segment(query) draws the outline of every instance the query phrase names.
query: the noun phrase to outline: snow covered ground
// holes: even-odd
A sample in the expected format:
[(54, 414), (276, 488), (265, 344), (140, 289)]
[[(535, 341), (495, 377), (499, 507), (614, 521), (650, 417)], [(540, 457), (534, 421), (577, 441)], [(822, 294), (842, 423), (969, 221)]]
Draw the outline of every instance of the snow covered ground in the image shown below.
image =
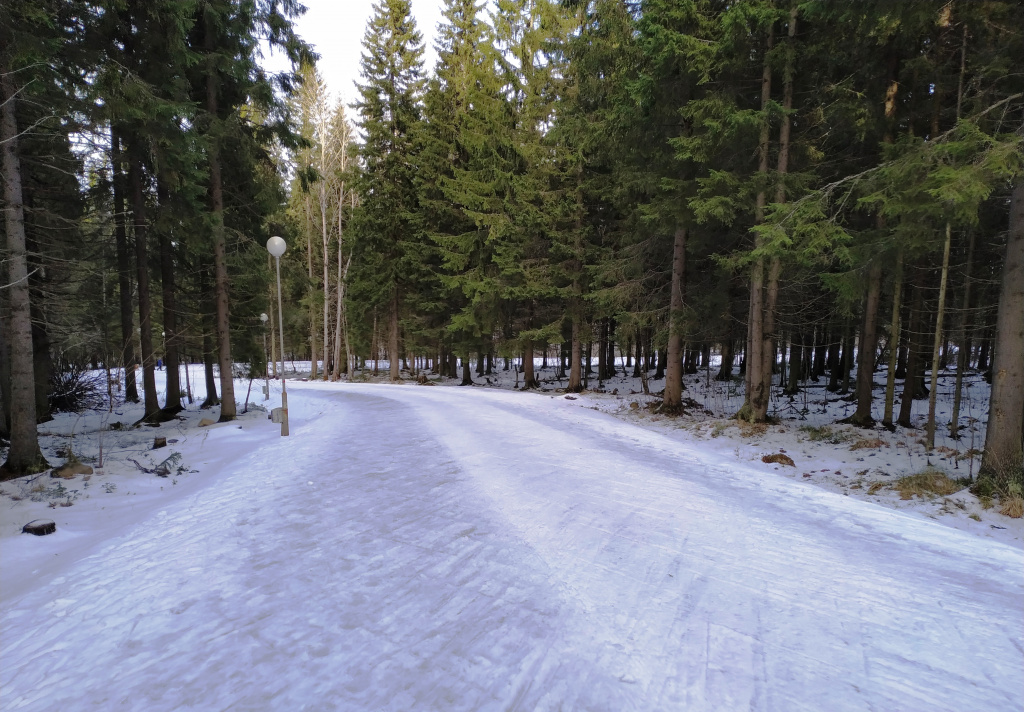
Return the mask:
[[(867, 448), (812, 439), (799, 420), (747, 435), (708, 415), (670, 419), (650, 414), (627, 382), (607, 384), (608, 393), (567, 397), (553, 389), (535, 395), (494, 389), (289, 382), (292, 435), (284, 440), (260, 409), (235, 422), (197, 429), (198, 411), (158, 428), (108, 430), (110, 423), (134, 421), (131, 409), (79, 418), (64, 415), (43, 426), (48, 457), (67, 444), (85, 461), (96, 458), (102, 432), (106, 465), (87, 479), (26, 478), (0, 487), (0, 710), (267, 710), (685, 709), (690, 710), (1020, 710), (1024, 704), (1024, 563), (1020, 522), (982, 509), (964, 492), (965, 509), (855, 489), (858, 467), (901, 474), (925, 463), (915, 443)], [(19, 534), (22, 523), (45, 516), (57, 521), (57, 533), (43, 538)], [(798, 463), (796, 468), (763, 464), (759, 456), (782, 448)], [(145, 474), (126, 458), (150, 468), (175, 453), (168, 478)], [(150, 451), (155, 433), (168, 438), (169, 447)]]

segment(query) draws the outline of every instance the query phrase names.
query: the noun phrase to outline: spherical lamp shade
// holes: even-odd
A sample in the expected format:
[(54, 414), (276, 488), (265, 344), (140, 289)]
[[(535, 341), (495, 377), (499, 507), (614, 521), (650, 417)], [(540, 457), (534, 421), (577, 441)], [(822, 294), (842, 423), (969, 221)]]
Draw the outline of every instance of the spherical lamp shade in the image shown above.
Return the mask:
[(266, 245), (269, 253), (275, 258), (279, 258), (286, 252), (286, 243), (284, 239), (278, 236), (273, 236), (267, 241)]
[(261, 313), (260, 318), (260, 319), (264, 324), (268, 321), (269, 317), (266, 313)]

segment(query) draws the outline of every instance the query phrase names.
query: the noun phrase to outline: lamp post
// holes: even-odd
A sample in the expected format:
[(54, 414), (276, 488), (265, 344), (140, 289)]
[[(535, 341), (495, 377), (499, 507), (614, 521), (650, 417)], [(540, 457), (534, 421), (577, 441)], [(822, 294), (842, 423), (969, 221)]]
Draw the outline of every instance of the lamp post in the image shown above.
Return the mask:
[(269, 353), (267, 349), (266, 328), (269, 317), (266, 313), (261, 313), (260, 318), (264, 328), (263, 335), (265, 362), (265, 375), (264, 400), (269, 400)]
[(283, 318), (280, 273), (280, 257), (285, 253), (287, 245), (284, 239), (278, 236), (272, 236), (266, 244), (269, 253), (275, 258), (277, 282), (279, 324), (281, 347), (281, 359), (282, 367), (281, 371), (282, 393), (281, 420), (281, 436), (289, 436), (287, 395), (286, 388), (286, 375), (284, 371), (285, 354), (283, 332)]

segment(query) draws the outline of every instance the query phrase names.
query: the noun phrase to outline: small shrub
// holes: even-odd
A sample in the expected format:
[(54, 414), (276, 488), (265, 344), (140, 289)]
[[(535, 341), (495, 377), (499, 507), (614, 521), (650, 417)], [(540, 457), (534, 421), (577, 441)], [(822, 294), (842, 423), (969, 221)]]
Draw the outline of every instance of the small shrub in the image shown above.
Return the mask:
[(1012, 495), (1001, 498), (999, 513), (1012, 518), (1019, 518), (1024, 517), (1024, 497), (1017, 495)]
[(903, 477), (896, 481), (893, 486), (899, 492), (901, 500), (909, 500), (915, 495), (923, 498), (935, 495), (947, 496), (964, 489), (958, 482), (950, 478), (940, 470), (934, 469), (927, 469), (919, 473)]
[(777, 453), (769, 455), (765, 455), (761, 458), (762, 462), (767, 463), (781, 464), (795, 467), (795, 463), (788, 455), (781, 453)]
[(86, 364), (74, 361), (60, 353), (53, 360), (53, 367), (50, 378), (50, 388), (49, 405), (52, 412), (77, 412), (101, 407), (104, 403), (105, 377), (99, 373), (89, 371)]

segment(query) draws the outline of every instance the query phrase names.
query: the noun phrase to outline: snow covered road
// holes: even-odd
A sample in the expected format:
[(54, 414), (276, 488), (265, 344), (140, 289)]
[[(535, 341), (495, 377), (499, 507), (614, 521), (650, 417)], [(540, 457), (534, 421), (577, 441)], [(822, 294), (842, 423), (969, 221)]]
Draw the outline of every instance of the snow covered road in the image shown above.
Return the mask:
[[(245, 456), (209, 477), (209, 486), (170, 502), (151, 517), (3, 604), (0, 614), (0, 709), (5, 710), (795, 710), (1021, 710), (1024, 706), (1024, 557), (1020, 551), (924, 520), (705, 456), (677, 441), (547, 396), (472, 389), (296, 384), (290, 391), (292, 437), (278, 440), (270, 423)], [(221, 427), (210, 435), (227, 445), (249, 435)]]

